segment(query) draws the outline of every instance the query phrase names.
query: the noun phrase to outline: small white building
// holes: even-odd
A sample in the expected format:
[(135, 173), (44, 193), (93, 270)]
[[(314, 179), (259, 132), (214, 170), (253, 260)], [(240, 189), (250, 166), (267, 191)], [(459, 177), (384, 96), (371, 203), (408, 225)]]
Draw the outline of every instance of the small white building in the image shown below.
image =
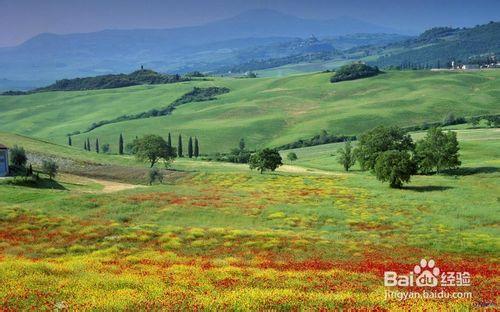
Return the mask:
[(9, 159), (8, 148), (5, 146), (1, 144), (0, 145), (0, 177), (2, 177), (7, 176), (9, 172), (9, 168), (8, 163), (9, 165)]

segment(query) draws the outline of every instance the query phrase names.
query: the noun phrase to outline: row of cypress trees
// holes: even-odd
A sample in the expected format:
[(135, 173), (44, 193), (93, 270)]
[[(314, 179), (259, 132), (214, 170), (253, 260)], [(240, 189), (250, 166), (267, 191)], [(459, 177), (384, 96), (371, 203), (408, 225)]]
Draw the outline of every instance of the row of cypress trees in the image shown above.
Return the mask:
[[(190, 158), (195, 157), (195, 158), (199, 157), (199, 142), (197, 136), (193, 139), (190, 135), (188, 142), (188, 157)], [(180, 134), (178, 138), (177, 153), (178, 157), (184, 157), (183, 152), (183, 148), (182, 137)], [(169, 132), (167, 139), (167, 145), (172, 148), (172, 142), (171, 135)]]
[[(193, 139), (190, 135), (188, 142), (188, 158), (196, 157), (195, 158), (199, 157), (199, 142), (197, 136)], [(179, 135), (178, 140), (177, 153), (178, 157), (184, 157), (183, 152), (183, 148), (182, 137), (183, 136)], [(119, 137), (119, 142), (118, 151), (120, 155), (124, 155), (124, 139), (121, 133)], [(84, 148), (87, 152), (91, 150), (91, 145), (88, 137), (84, 142)], [(172, 148), (172, 142), (171, 135), (172, 134), (168, 133), (167, 141), (167, 145)], [(99, 140), (100, 139), (96, 138), (95, 145), (95, 151), (99, 154)], [(68, 145), (72, 147), (72, 140), (71, 136), (68, 136)]]
[[(91, 146), (89, 138), (87, 138), (84, 142), (84, 150), (89, 151), (91, 151)], [(100, 151), (99, 139), (97, 138), (96, 137), (95, 144), (95, 149), (96, 153), (99, 153)], [(70, 146), (72, 145), (71, 138), (72, 137), (69, 137), (68, 142)]]

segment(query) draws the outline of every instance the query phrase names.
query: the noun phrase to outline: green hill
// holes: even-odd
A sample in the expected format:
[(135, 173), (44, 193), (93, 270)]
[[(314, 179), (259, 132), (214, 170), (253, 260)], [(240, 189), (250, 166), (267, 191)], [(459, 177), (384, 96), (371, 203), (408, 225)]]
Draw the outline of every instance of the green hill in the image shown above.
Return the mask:
[(2, 112), (0, 130), (24, 134), (65, 144), (66, 134), (87, 129), (92, 123), (164, 107), (197, 87), (226, 87), (230, 89), (229, 93), (216, 96), (215, 100), (189, 103), (178, 107), (171, 115), (124, 121), (102, 126), (88, 133), (73, 136), (73, 146), (82, 147), (85, 139), (99, 137), (101, 144), (110, 143), (112, 151), (116, 151), (119, 133), (123, 133), (126, 142), (138, 135), (156, 133), (165, 136), (171, 131), (175, 145), (178, 134), (200, 138), (201, 153), (223, 152), (237, 146), (240, 138), (244, 137), (249, 148), (280, 145), (316, 135), (324, 128), (333, 134), (355, 135), (380, 124), (395, 124), (406, 126), (441, 120), (449, 112), (462, 116), (499, 113), (500, 89), (498, 85), (500, 71), (493, 70), (477, 72), (390, 71), (380, 76), (333, 84), (329, 82), (331, 73), (324, 73), (275, 78), (242, 79), (216, 78), (210, 81), (193, 81), (163, 85), (147, 85), (107, 90), (60, 92), (46, 92), (22, 96), (0, 96), (0, 108)]
[(90, 90), (109, 89), (126, 87), (138, 85), (152, 84), (164, 84), (181, 82), (190, 80), (190, 78), (176, 75), (161, 74), (151, 70), (141, 69), (128, 74), (104, 75), (91, 77), (58, 80), (54, 84), (44, 87), (25, 92), (21, 91), (8, 91), (3, 93), (3, 95), (23, 95), (41, 92), (54, 91), (77, 91)]
[(386, 46), (380, 57), (374, 63), (379, 66), (383, 67), (392, 66), (400, 66), (411, 62), (410, 66), (423, 66), (427, 65), (436, 66), (439, 62), (442, 68), (451, 61), (458, 63), (481, 62), (481, 60), (490, 55), (498, 55), (500, 52), (500, 22), (491, 22), (484, 25), (479, 25), (472, 28), (457, 28), (439, 27), (428, 30), (416, 38)]

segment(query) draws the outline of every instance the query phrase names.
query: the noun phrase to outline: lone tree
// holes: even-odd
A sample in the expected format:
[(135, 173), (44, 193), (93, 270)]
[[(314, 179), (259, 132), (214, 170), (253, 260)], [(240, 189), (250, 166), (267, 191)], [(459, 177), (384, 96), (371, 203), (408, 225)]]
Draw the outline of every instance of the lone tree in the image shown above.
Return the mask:
[(287, 154), (287, 158), (290, 162), (291, 163), (297, 160), (298, 158), (295, 152), (291, 152)]
[(195, 136), (194, 145), (194, 155), (196, 158), (199, 157), (199, 143), (197, 138)]
[(96, 153), (99, 153), (99, 139), (97, 138), (96, 137), (95, 146)]
[(122, 155), (124, 154), (124, 143), (123, 136), (124, 135), (120, 134), (119, 139), (119, 154)]
[(169, 131), (167, 141), (167, 145), (170, 147), (172, 147), (172, 144), (171, 135)]
[(431, 173), (435, 169), (437, 173), (444, 169), (454, 169), (459, 167), (461, 163), (459, 159), (459, 145), (456, 134), (455, 132), (449, 131), (445, 133), (439, 128), (432, 128), (427, 131), (426, 136), (421, 140), (417, 142), (415, 150), (415, 156), (420, 172), (427, 174)]
[(48, 175), (50, 180), (52, 180), (56, 175), (58, 170), (58, 166), (55, 161), (48, 159), (50, 160), (43, 160), (42, 165), (42, 171)]
[(27, 158), (26, 153), (23, 147), (20, 147), (16, 145), (11, 149), (10, 150), (10, 159), (12, 164), (17, 167), (24, 167), (27, 161)]
[(350, 141), (346, 141), (344, 145), (345, 146), (340, 149), (339, 150), (339, 154), (337, 159), (340, 164), (343, 165), (345, 172), (349, 171), (350, 170), (348, 169), (354, 165), (356, 159), (352, 149), (351, 143)]
[(391, 188), (401, 188), (404, 182), (409, 182), (411, 175), (416, 172), (416, 167), (414, 161), (412, 160), (409, 152), (405, 151), (390, 150), (382, 153), (378, 156), (374, 169), (377, 179), (383, 182), (387, 182), (388, 181)]
[(414, 144), (412, 139), (409, 134), (407, 134), (400, 128), (395, 126), (391, 127), (379, 126), (361, 135), (358, 145), (354, 153), (363, 170), (373, 170), (377, 159), (380, 154), (386, 151), (392, 150), (401, 151), (412, 151), (414, 148)]
[(182, 137), (179, 133), (178, 142), (178, 157), (183, 157), (183, 154)]
[(191, 158), (193, 157), (193, 142), (192, 137), (189, 137), (188, 144), (188, 157)]
[(165, 161), (165, 165), (168, 166), (175, 157), (175, 149), (167, 146), (166, 142), (161, 136), (155, 135), (146, 135), (139, 139), (135, 139), (132, 145), (131, 151), (135, 154), (138, 159), (142, 161), (146, 161), (150, 162), (151, 169), (161, 158)]
[(265, 170), (275, 171), (278, 167), (282, 165), (282, 159), (278, 151), (272, 149), (266, 148), (251, 155), (249, 162), (250, 169), (258, 169), (262, 175)]
[(72, 140), (71, 136), (68, 136), (68, 145), (71, 146), (72, 146)]

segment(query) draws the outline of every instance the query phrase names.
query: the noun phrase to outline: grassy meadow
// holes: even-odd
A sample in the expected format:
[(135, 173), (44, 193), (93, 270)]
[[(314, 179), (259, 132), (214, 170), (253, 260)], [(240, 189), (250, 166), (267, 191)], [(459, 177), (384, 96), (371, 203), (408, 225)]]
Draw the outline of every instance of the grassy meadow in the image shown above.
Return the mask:
[[(9, 286), (0, 288), (0, 306), (8, 310), (256, 310), (338, 310), (342, 309), (415, 310), (468, 310), (498, 303), (499, 210), (500, 178), (500, 132), (496, 129), (458, 130), (463, 165), (461, 170), (451, 175), (417, 176), (402, 190), (390, 189), (365, 171), (342, 172), (334, 157), (338, 143), (294, 150), (299, 158), (294, 164), (285, 166), (275, 173), (260, 174), (249, 170), (247, 166), (185, 159), (176, 161), (173, 168), (179, 175), (160, 184), (104, 193), (101, 182), (65, 172), (57, 178), (57, 187), (49, 183), (31, 187), (22, 184), (22, 178), (0, 180), (0, 284)], [(472, 286), (459, 289), (473, 291), (473, 299), (402, 301), (384, 298), (383, 274), (385, 270), (410, 271), (421, 258), (432, 258), (442, 270), (471, 272)], [(148, 166), (128, 157), (79, 152), (78, 149), (0, 132), (0, 142), (23, 145), (28, 152), (41, 157), (56, 157), (60, 162), (77, 161), (84, 166), (101, 165), (101, 172), (118, 166), (123, 174), (129, 170)]]
[(112, 151), (116, 152), (119, 133), (123, 133), (126, 141), (145, 134), (154, 133), (165, 136), (171, 131), (175, 144), (178, 134), (183, 135), (186, 144), (188, 135), (200, 138), (201, 154), (225, 152), (236, 146), (243, 136), (249, 148), (272, 147), (317, 135), (323, 128), (336, 135), (355, 135), (381, 124), (415, 125), (425, 122), (441, 121), (450, 111), (457, 116), (467, 116), (500, 113), (498, 104), (500, 71), (463, 72), (391, 71), (377, 77), (333, 84), (328, 81), (332, 73), (321, 73), (273, 78), (241, 79), (227, 78), (214, 78), (166, 85), (142, 86), (108, 90), (60, 92), (50, 92), (21, 96), (0, 96), (1, 121), (0, 131), (12, 132), (27, 135), (61, 144), (66, 144), (66, 135), (75, 131), (83, 131), (94, 122), (163, 107), (194, 87), (218, 86), (231, 88), (231, 93), (218, 96), (216, 100), (188, 104), (178, 107), (172, 115), (120, 122), (103, 126), (90, 132), (73, 137), (74, 146), (81, 147), (86, 138), (93, 140), (98, 137), (101, 143), (110, 143)]

